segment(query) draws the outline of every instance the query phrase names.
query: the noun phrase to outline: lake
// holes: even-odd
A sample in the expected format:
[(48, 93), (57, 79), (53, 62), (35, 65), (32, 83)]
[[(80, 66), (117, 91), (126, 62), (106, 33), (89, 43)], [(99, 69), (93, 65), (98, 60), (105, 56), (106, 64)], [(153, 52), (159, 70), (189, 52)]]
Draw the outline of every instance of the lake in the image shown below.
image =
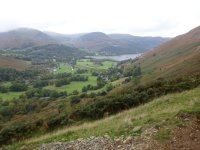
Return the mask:
[(112, 56), (87, 56), (87, 58), (100, 59), (98, 60), (105, 59), (106, 59), (118, 61), (122, 61), (130, 59), (133, 59), (140, 56), (142, 54), (128, 54), (124, 55)]

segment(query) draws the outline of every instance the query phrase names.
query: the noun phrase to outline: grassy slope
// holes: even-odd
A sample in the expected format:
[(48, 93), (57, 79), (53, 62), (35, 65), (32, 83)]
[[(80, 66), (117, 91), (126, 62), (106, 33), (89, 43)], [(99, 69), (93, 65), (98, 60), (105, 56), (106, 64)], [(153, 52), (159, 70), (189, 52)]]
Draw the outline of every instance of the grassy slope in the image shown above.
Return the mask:
[[(166, 78), (172, 78), (179, 77), (182, 75), (189, 75), (193, 73), (197, 73), (200, 72), (200, 60), (199, 62), (200, 54), (200, 27), (198, 27), (185, 34), (178, 36), (156, 48), (155, 49), (144, 54), (142, 58), (139, 59), (136, 64), (141, 66), (141, 69), (143, 74), (143, 78), (141, 79), (143, 82), (161, 77)], [(127, 64), (126, 65), (127, 69), (135, 67), (133, 63), (129, 63)]]
[(200, 49), (197, 47), (200, 45), (200, 41), (199, 43), (195, 43), (190, 45), (183, 48), (176, 49), (172, 51), (167, 51), (160, 53), (155, 54), (155, 56), (147, 56), (143, 59), (141, 61), (141, 66), (144, 73), (150, 77), (165, 77), (169, 78), (173, 77), (177, 77), (181, 75), (187, 75), (191, 73), (198, 72), (200, 71), (199, 65), (200, 65), (199, 59), (200, 55)]
[[(58, 130), (58, 131), (51, 133), (39, 136), (8, 146), (7, 149), (16, 149), (23, 146), (30, 147), (35, 147), (41, 144), (56, 141), (66, 141), (93, 136), (100, 136), (108, 134), (112, 137), (123, 135), (138, 135), (140, 132), (133, 132), (133, 127), (140, 127), (143, 129), (151, 127), (160, 127), (165, 129), (166, 127), (172, 129), (183, 124), (183, 122), (176, 117), (178, 113), (183, 110), (187, 110), (191, 112), (196, 111), (200, 112), (200, 87), (190, 91), (186, 91), (182, 93), (174, 94), (170, 94), (156, 99), (144, 105), (138, 107), (104, 119), (93, 122), (87, 123), (77, 126), (70, 127)], [(164, 138), (167, 136), (162, 137), (162, 134), (157, 136), (157, 138)]]
[(24, 70), (28, 68), (30, 64), (29, 63), (29, 62), (13, 58), (10, 57), (0, 56), (0, 68), (13, 68), (17, 70)]

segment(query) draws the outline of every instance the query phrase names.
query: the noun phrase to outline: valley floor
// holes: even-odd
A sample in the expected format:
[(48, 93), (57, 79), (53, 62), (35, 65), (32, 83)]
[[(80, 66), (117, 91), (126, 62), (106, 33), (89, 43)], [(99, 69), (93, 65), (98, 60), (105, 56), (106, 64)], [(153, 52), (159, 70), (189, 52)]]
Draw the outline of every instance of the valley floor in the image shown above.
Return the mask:
[[(156, 99), (146, 104), (104, 119), (76, 126), (68, 127), (64, 129), (61, 129), (55, 132), (39, 136), (17, 143), (11, 145), (4, 148), (9, 150), (16, 149), (31, 149), (39, 147), (40, 150), (45, 150), (50, 148), (55, 149), (69, 149), (68, 147), (72, 146), (72, 149), (78, 150), (82, 147), (93, 149), (98, 148), (110, 149), (153, 149), (178, 149), (185, 149), (198, 150), (200, 147), (200, 124), (199, 120), (200, 110), (200, 88), (196, 88), (196, 89), (175, 94), (169, 94)], [(45, 143), (50, 143), (52, 144), (42, 145)], [(67, 142), (71, 140), (70, 144), (64, 142)], [(106, 146), (108, 142), (108, 148)]]

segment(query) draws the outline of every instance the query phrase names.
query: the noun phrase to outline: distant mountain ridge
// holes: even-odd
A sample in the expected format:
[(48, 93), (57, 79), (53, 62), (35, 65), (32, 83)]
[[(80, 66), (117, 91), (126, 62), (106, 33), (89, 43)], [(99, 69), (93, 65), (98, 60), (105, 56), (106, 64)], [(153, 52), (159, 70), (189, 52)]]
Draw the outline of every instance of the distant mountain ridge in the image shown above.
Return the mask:
[(107, 34), (100, 32), (83, 33), (77, 34), (68, 35), (51, 32), (42, 32), (38, 30), (26, 28), (21, 28), (13, 30), (6, 32), (0, 33), (0, 49), (23, 49), (31, 47), (46, 45), (51, 44), (61, 44), (82, 49), (89, 51), (93, 53), (97, 53), (105, 55), (131, 54), (136, 53), (142, 53), (147, 51), (169, 40), (169, 38), (155, 37), (144, 37), (134, 36), (126, 34)]
[[(121, 54), (125, 54), (142, 53), (147, 51), (169, 40), (171, 38), (155, 37), (146, 37), (134, 36), (127, 34), (107, 34), (100, 32), (93, 32), (89, 33), (75, 34), (74, 36), (70, 35), (62, 35), (64, 34), (56, 35), (51, 33), (51, 34), (46, 33), (54, 38), (58, 38), (58, 42), (60, 38), (65, 36), (66, 40), (64, 44), (71, 45), (75, 47), (88, 50), (93, 52), (97, 52), (101, 54), (112, 55)], [(59, 42), (63, 42), (63, 37), (61, 41)]]

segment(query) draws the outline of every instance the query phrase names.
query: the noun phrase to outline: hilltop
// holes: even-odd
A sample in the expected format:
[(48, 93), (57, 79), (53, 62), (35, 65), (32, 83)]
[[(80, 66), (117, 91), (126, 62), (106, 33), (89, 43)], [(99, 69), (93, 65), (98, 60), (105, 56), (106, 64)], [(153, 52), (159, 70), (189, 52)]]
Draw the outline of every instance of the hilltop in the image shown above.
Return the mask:
[(0, 49), (22, 49), (24, 48), (36, 46), (50, 44), (55, 44), (56, 42), (55, 40), (46, 34), (38, 30), (26, 28), (20, 28), (18, 29), (13, 30), (6, 32), (0, 33)]

